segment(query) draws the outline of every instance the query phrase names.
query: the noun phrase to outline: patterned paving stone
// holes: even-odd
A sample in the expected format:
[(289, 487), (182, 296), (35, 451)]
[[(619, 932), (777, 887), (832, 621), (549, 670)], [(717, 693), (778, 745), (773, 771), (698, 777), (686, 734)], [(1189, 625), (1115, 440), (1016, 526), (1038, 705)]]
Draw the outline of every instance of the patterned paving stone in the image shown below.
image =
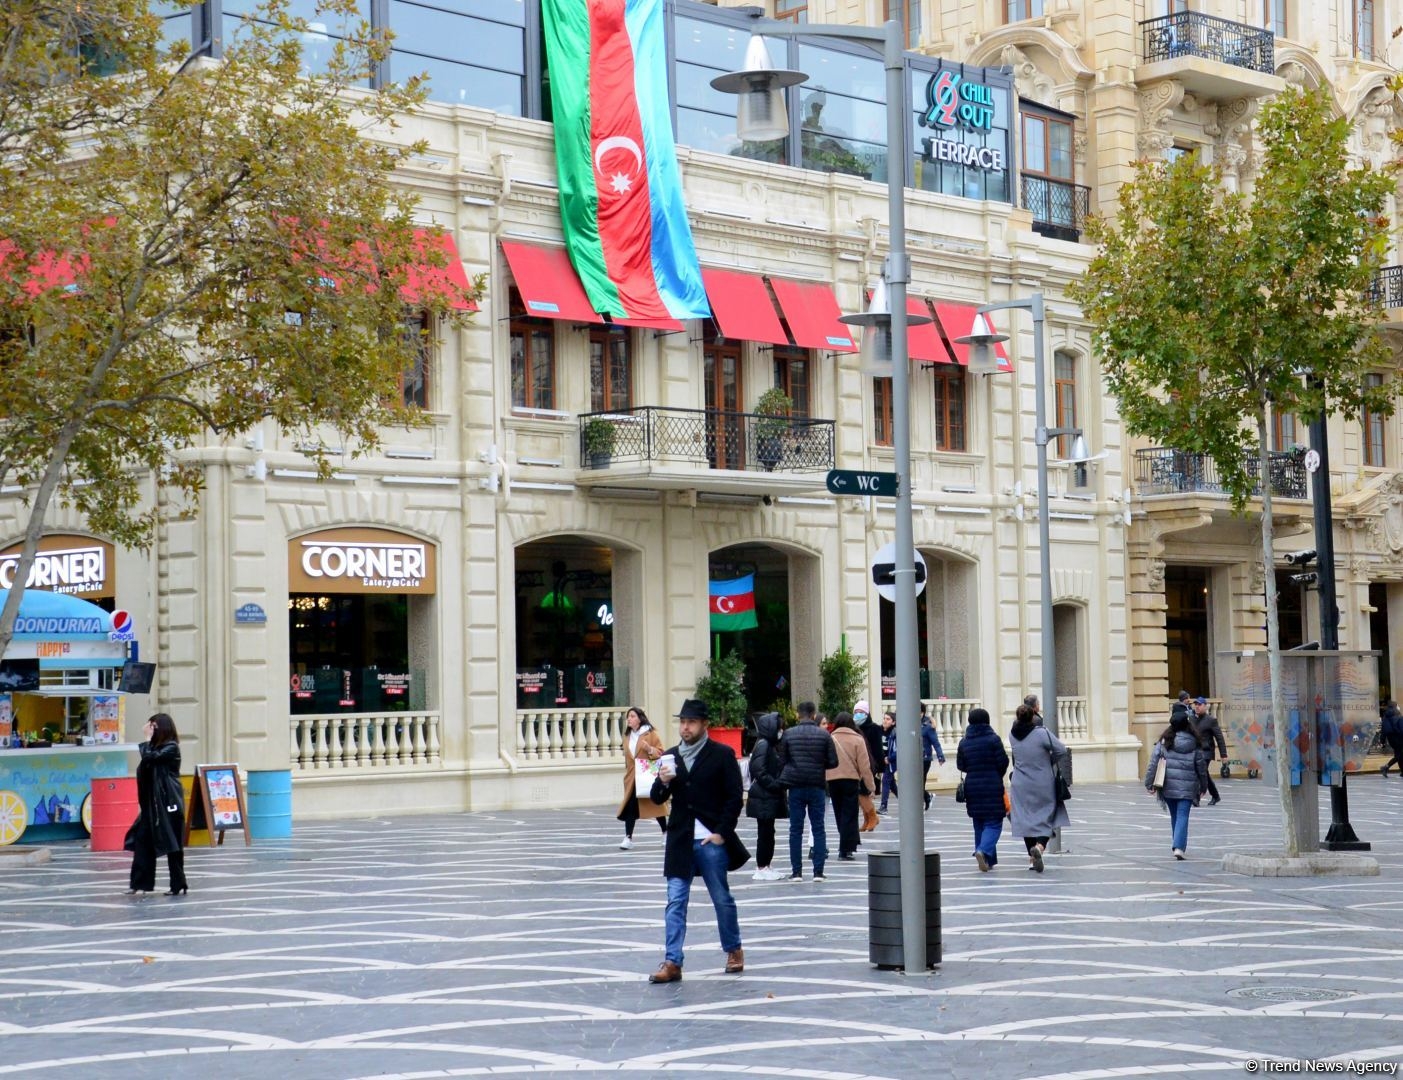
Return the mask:
[[(1077, 788), (1067, 853), (1049, 858), (1045, 875), (1028, 873), (1020, 840), (1004, 838), (997, 870), (978, 873), (963, 808), (940, 796), (926, 819), (928, 847), (942, 852), (943, 965), (912, 978), (868, 965), (865, 863), (830, 862), (828, 883), (751, 882), (748, 871), (733, 876), (748, 961), (744, 976), (726, 976), (705, 890), (695, 892), (684, 982), (656, 988), (645, 981), (660, 957), (664, 895), (660, 834), (641, 827), (633, 851), (616, 850), (621, 829), (609, 810), (420, 817), (299, 825), (293, 840), (191, 851), (189, 897), (124, 898), (128, 858), (60, 844), (47, 865), (5, 867), (0, 903), (0, 1077), (162, 1078), (195, 1070), (248, 1080), (624, 1073), (888, 1080), (949, 1076), (1052, 1080), (1243, 1071), (1265, 1059), (1403, 1062), (1403, 782), (1362, 776), (1351, 785), (1352, 820), (1383, 865), (1380, 878), (1254, 880), (1221, 871), (1223, 852), (1271, 850), (1279, 834), (1274, 793), (1259, 782), (1227, 782), (1222, 805), (1193, 811), (1188, 862), (1170, 859), (1168, 819), (1136, 785)], [(867, 850), (895, 846), (895, 814), (865, 841)]]

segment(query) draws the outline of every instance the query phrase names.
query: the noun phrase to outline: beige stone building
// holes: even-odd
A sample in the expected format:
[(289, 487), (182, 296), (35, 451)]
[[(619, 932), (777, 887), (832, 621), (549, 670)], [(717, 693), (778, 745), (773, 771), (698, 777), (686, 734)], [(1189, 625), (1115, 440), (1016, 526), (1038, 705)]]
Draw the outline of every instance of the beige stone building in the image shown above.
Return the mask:
[[(1382, 155), (1394, 116), (1385, 67), (1366, 54), (1387, 42), (1391, 3), (1372, 5), (1373, 37), (1324, 6), (1289, 0), (1275, 29), (1237, 3), (1181, 15), (1108, 0), (935, 0), (911, 5), (910, 159), (888, 161), (881, 62), (871, 51), (823, 39), (773, 43), (776, 60), (812, 74), (791, 96), (788, 140), (742, 145), (711, 76), (740, 66), (751, 20), (744, 11), (681, 0), (666, 4), (673, 117), (689, 217), (715, 317), (674, 325), (612, 326), (590, 311), (563, 253), (537, 0), (475, 5), (394, 2), (384, 8), (398, 36), (382, 79), (427, 69), (432, 101), (402, 129), (430, 147), (399, 179), (419, 195), (422, 220), (450, 232), (467, 273), (486, 275), (481, 307), (466, 329), (445, 332), (404, 386), (433, 416), (427, 429), (389, 434), (382, 454), (346, 458), (331, 482), (316, 483), (302, 449), (270, 428), (206, 452), (207, 488), (197, 518), (167, 520), (150, 555), (117, 550), (112, 598), (136, 617), (143, 658), (159, 664), (149, 705), (171, 709), (191, 745), (189, 760), (235, 760), (254, 772), (291, 770), (295, 817), (601, 803), (616, 797), (623, 712), (633, 703), (664, 719), (690, 694), (717, 644), (744, 656), (750, 707), (816, 696), (818, 660), (843, 645), (871, 662), (870, 700), (891, 699), (892, 610), (871, 585), (873, 555), (893, 538), (893, 500), (829, 494), (827, 469), (892, 469), (890, 381), (868, 375), (837, 311), (859, 311), (886, 255), (886, 169), (905, 169), (913, 309), (933, 321), (913, 334), (910, 396), (916, 544), (929, 570), (919, 609), (922, 695), (951, 751), (971, 705), (985, 705), (1005, 731), (1014, 707), (1056, 664), (1059, 732), (1075, 748), (1078, 780), (1130, 780), (1170, 687), (1213, 688), (1200, 657), (1257, 642), (1262, 583), (1252, 575), (1251, 524), (1229, 518), (1223, 498), (1167, 468), (1165, 449), (1129, 444), (1099, 383), (1090, 332), (1064, 293), (1092, 254), (1080, 238), (1086, 213), (1113, 198), (1137, 156), (1203, 147), (1250, 188), (1254, 103), (1290, 82), (1328, 82), (1358, 129), (1360, 154)], [(1396, 482), (1397, 420), (1332, 427), (1346, 640), (1376, 642), (1394, 608), (1403, 616), (1403, 582), (1403, 483)], [(994, 320), (1010, 339), (1004, 372), (974, 375), (959, 344), (979, 303), (1045, 294), (1049, 423), (1082, 428), (1094, 452), (1089, 493), (1069, 491), (1068, 466), (1055, 455), (1048, 473), (1057, 656), (1040, 656), (1033, 328), (1021, 312)], [(757, 628), (712, 635), (708, 584), (753, 575)], [(768, 1), (769, 13), (821, 22), (879, 22), (882, 3)], [(171, 34), (234, 33), (241, 0), (215, 0), (171, 19)], [(778, 386), (792, 406), (778, 434), (755, 412), (762, 393)], [(22, 507), (0, 501), (0, 543), (21, 534)], [(81, 520), (57, 517), (54, 542), (92, 541)], [(938, 106), (962, 84), (981, 108), (953, 115)], [(1284, 532), (1310, 518), (1308, 502), (1278, 502)]]
[[(1061, 144), (1072, 148), (1054, 171), (1058, 182), (1086, 188), (1089, 209), (1109, 208), (1136, 161), (1195, 151), (1223, 168), (1229, 189), (1251, 191), (1256, 164), (1252, 124), (1261, 101), (1288, 86), (1328, 87), (1339, 114), (1351, 120), (1357, 157), (1380, 165), (1395, 153), (1389, 137), (1400, 119), (1397, 98), (1388, 85), (1400, 56), (1394, 34), (1403, 12), (1393, 0), (1270, 0), (1136, 3), (1065, 0), (986, 0), (974, 3), (911, 3), (908, 24), (924, 52), (1011, 70), (1024, 112), (1021, 150), (1022, 204), (1037, 211), (1040, 179), (1053, 163), (1037, 106), (1061, 109)], [(1265, 646), (1265, 605), (1256, 516), (1234, 518), (1216, 487), (1209, 463), (1171, 448), (1125, 441), (1122, 465), (1133, 517), (1125, 539), (1128, 635), (1129, 732), (1147, 743), (1163, 723), (1166, 697), (1184, 687), (1211, 696), (1219, 690), (1215, 654)], [(1341, 645), (1382, 650), (1380, 674), (1385, 696), (1403, 670), (1403, 628), (1398, 419), (1380, 417), (1335, 418), (1328, 425)], [(1273, 424), (1275, 519), (1280, 554), (1312, 547), (1313, 516), (1305, 466), (1287, 450), (1308, 441), (1305, 419), (1280, 415)], [(1284, 559), (1277, 574), (1285, 645), (1318, 638), (1319, 599), (1293, 583)], [(1396, 339), (1401, 268), (1393, 266), (1379, 279), (1380, 333)], [(879, 4), (837, 3), (808, 3), (807, 19), (880, 18)], [(803, 6), (776, 0), (784, 12)]]

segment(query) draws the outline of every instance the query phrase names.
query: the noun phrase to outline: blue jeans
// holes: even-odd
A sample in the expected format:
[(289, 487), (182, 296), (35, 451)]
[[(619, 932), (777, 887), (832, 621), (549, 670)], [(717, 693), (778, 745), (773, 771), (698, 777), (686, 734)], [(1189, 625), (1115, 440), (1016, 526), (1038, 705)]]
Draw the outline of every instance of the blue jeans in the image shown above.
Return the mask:
[(889, 766), (882, 772), (881, 783), (881, 798), (880, 809), (884, 811), (888, 808), (888, 802), (891, 795), (899, 795), (894, 771)]
[(975, 844), (975, 850), (984, 854), (990, 867), (997, 864), (997, 857), (996, 846), (1002, 831), (1002, 818), (988, 819), (977, 819), (972, 819)]
[(1189, 816), (1192, 805), (1192, 799), (1166, 799), (1171, 821), (1172, 833), (1172, 847), (1181, 851), (1186, 851), (1187, 847)]
[[(724, 845), (693, 840), (693, 860), (695, 872), (703, 879), (716, 912), (721, 948), (728, 952), (742, 947), (736, 905), (727, 882), (727, 857)], [(665, 922), (665, 958), (681, 967), (684, 959), (683, 951), (690, 894), (693, 879), (668, 877)]]
[(790, 824), (789, 841), (791, 872), (799, 875), (802, 871), (802, 855), (805, 813), (807, 812), (812, 832), (813, 862), (813, 871), (816, 876), (823, 873), (827, 854), (825, 821), (826, 795), (823, 787), (796, 787), (789, 790), (789, 818)]

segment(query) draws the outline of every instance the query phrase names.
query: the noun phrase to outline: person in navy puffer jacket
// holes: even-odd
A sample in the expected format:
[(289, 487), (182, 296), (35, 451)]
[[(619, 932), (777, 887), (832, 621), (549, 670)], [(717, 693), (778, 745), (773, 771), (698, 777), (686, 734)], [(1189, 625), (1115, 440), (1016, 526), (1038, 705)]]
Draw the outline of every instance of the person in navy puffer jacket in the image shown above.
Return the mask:
[[(1170, 814), (1172, 833), (1172, 852), (1176, 859), (1183, 860), (1187, 849), (1189, 815), (1191, 807), (1199, 804), (1201, 795), (1208, 787), (1206, 756), (1201, 748), (1185, 707), (1176, 702), (1171, 717), (1170, 725), (1154, 745), (1144, 778), (1146, 790), (1159, 798)], [(1153, 782), (1160, 760), (1167, 762), (1164, 785), (1156, 791)]]
[(984, 708), (972, 708), (969, 714), (967, 730), (957, 746), (957, 768), (964, 774), (965, 809), (972, 820), (975, 842), (974, 857), (981, 871), (985, 873), (997, 864), (996, 846), (1002, 830), (1002, 822), (1005, 812), (1003, 778), (1009, 767), (1009, 758), (999, 735), (992, 729), (989, 713)]

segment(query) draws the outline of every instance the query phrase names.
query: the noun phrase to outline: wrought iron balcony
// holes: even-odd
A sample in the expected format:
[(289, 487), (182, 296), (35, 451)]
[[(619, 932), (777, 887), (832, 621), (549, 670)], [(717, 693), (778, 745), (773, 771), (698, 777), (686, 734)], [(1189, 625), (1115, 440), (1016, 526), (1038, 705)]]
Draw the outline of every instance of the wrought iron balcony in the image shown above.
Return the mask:
[(1073, 241), (1079, 240), (1089, 212), (1090, 191), (1087, 187), (1028, 173), (1021, 173), (1021, 204), (1033, 214), (1035, 231), (1044, 236)]
[(736, 412), (643, 406), (580, 416), (580, 468), (594, 470), (639, 463), (681, 464), (719, 470), (779, 472), (826, 472), (835, 466), (835, 421)]
[(1375, 305), (1387, 309), (1403, 307), (1403, 265), (1394, 265), (1381, 268), (1374, 278), (1370, 292), (1370, 299)]
[(1269, 75), (1274, 74), (1274, 34), (1269, 30), (1193, 11), (1183, 11), (1141, 22), (1145, 63), (1188, 57), (1199, 57)]
[[(1137, 489), (1143, 496), (1191, 493), (1226, 494), (1218, 477), (1216, 463), (1206, 454), (1169, 448), (1150, 448), (1135, 451), (1135, 478)], [(1273, 451), (1269, 454), (1271, 490), (1273, 497), (1299, 499), (1307, 498), (1306, 471), (1302, 454), (1294, 451)], [(1260, 461), (1254, 454), (1243, 461), (1248, 475), (1253, 478), (1253, 495), (1260, 495)]]

